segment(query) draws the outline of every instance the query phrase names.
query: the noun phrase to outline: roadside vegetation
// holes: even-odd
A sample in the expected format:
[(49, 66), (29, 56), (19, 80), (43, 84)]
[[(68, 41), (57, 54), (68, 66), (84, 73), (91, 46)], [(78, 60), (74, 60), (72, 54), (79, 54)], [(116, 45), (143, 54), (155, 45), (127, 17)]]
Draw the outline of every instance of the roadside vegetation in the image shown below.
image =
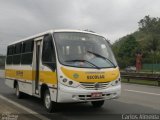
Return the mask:
[(160, 18), (150, 17), (151, 16), (146, 16), (138, 22), (139, 29), (133, 33), (125, 36), (116, 41), (112, 46), (112, 48), (113, 50), (119, 65), (121, 69), (123, 69), (128, 66), (135, 66), (135, 56), (138, 52), (142, 53), (142, 64), (147, 66), (144, 66), (145, 70), (142, 71), (152, 71), (155, 69), (156, 71), (160, 71)]
[(4, 55), (0, 55), (0, 69), (4, 69), (5, 61), (5, 56)]
[(123, 78), (122, 81), (122, 82), (127, 83), (140, 84), (145, 85), (158, 86), (158, 82), (156, 81), (140, 80), (132, 79), (131, 78), (128, 82), (128, 80)]

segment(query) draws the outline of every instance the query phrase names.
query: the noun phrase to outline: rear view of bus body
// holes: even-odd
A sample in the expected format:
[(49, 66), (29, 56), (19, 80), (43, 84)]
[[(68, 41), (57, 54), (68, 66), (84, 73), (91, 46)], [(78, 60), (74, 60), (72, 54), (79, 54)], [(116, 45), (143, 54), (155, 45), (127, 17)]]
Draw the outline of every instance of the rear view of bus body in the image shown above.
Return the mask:
[(5, 67), (5, 83), (12, 88), (15, 88), (17, 97), (21, 98), (24, 93), (41, 98), (43, 99), (45, 107), (50, 112), (56, 109), (56, 103), (83, 102), (90, 101), (94, 107), (101, 107), (106, 99), (114, 99), (119, 97), (121, 93), (121, 81), (119, 69), (111, 49), (108, 41), (103, 37), (95, 33), (88, 32), (84, 31), (74, 30), (51, 30), (13, 43), (8, 45), (7, 56)]

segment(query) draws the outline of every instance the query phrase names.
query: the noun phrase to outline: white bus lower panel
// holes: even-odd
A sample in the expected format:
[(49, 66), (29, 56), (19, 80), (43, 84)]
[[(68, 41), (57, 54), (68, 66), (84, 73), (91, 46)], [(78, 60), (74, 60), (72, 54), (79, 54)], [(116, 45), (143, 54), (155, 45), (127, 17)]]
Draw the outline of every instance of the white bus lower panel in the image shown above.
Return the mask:
[[(79, 102), (94, 101), (104, 100), (111, 99), (115, 99), (120, 97), (121, 93), (121, 85), (113, 86), (106, 89), (98, 90), (88, 90), (76, 88), (64, 87), (63, 85), (61, 86), (60, 87), (60, 88), (58, 92), (58, 98), (57, 102), (65, 103), (70, 102)], [(101, 97), (92, 97), (92, 93), (100, 93), (102, 94)]]

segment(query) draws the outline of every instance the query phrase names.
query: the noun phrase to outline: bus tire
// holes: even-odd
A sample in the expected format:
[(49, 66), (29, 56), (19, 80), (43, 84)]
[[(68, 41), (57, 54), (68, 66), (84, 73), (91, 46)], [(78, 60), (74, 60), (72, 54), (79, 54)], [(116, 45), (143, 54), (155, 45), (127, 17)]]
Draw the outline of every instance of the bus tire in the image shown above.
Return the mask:
[(22, 98), (23, 94), (20, 90), (19, 92), (19, 87), (18, 82), (15, 87), (15, 90), (16, 96), (19, 100), (20, 99)]
[(104, 102), (104, 100), (100, 100), (102, 101), (93, 101), (91, 102), (93, 107), (95, 108), (99, 108), (103, 106)]
[(52, 101), (51, 102), (51, 98), (50, 93), (48, 89), (46, 89), (44, 93), (44, 95), (43, 99), (44, 105), (47, 111), (51, 113), (52, 112), (54, 112), (56, 107), (56, 103)]

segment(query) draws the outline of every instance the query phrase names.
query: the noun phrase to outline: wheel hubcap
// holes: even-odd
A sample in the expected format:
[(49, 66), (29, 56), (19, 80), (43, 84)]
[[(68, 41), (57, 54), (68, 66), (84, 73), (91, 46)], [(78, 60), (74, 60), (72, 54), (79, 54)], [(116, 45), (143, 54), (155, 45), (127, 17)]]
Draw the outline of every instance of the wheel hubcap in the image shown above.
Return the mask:
[(51, 102), (50, 95), (48, 94), (46, 94), (45, 99), (45, 105), (48, 109), (50, 106)]

